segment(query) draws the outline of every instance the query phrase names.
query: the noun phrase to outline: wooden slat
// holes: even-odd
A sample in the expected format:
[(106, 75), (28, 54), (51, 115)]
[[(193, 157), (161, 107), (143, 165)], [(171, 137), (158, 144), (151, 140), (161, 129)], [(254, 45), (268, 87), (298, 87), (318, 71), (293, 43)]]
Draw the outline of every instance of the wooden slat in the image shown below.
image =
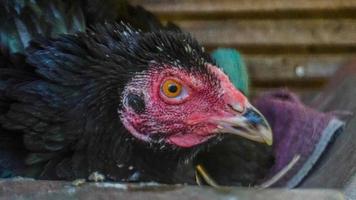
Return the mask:
[[(141, 5), (158, 15), (168, 17), (176, 16), (180, 17), (189, 16), (200, 16), (223, 14), (233, 14), (237, 15), (239, 14), (252, 16), (254, 15), (248, 15), (252, 13), (255, 15), (259, 13), (267, 13), (263, 16), (270, 16), (282, 12), (289, 16), (294, 13), (313, 13), (317, 14), (321, 12), (332, 15), (334, 13), (338, 13), (342, 15), (351, 15), (356, 16), (356, 5), (356, 0), (267, 0), (221, 0), (133, 0), (129, 2), (136, 5)], [(303, 15), (299, 15), (299, 17), (303, 17)]]
[(277, 50), (280, 47), (284, 48), (289, 47), (288, 50), (293, 52), (293, 48), (302, 48), (309, 47), (333, 50), (340, 48), (346, 51), (356, 51), (356, 20), (352, 19), (347, 19), (339, 20), (331, 19), (327, 20), (323, 19), (301, 20), (291, 20), (230, 20), (224, 21), (216, 20), (202, 21), (204, 20), (180, 21), (174, 21), (177, 25), (197, 38), (203, 45), (216, 47), (219, 46), (228, 46), (244, 48), (260, 51), (258, 48), (263, 47), (276, 47)]
[(210, 187), (203, 187), (184, 185), (173, 185), (154, 183), (138, 183), (136, 184), (111, 182), (95, 183), (88, 183), (80, 185), (80, 187), (73, 186), (73, 183), (60, 181), (48, 181), (28, 179), (18, 179), (3, 179), (0, 183), (0, 189), (1, 199), (10, 200), (17, 199), (32, 200), (30, 199), (43, 200), (61, 200), (66, 199), (70, 200), (81, 199), (89, 200), (106, 199), (125, 199), (130, 200), (145, 199), (164, 200), (168, 199), (173, 200), (199, 199), (210, 200), (222, 199), (257, 200), (274, 199), (279, 200), (283, 199), (294, 200), (308, 200), (312, 199), (323, 200), (345, 200), (341, 190), (331, 189), (304, 189), (300, 190), (276, 189), (267, 189), (235, 187), (220, 187), (217, 189)]
[(280, 55), (243, 55), (248, 68), (251, 81), (251, 96), (254, 97), (258, 96), (267, 91), (278, 88), (288, 88), (292, 91), (301, 96), (304, 102), (313, 98), (326, 83), (329, 78), (334, 75), (335, 71), (349, 60), (356, 57), (352, 54), (335, 54), (313, 55), (287, 55), (284, 54)]
[(315, 80), (326, 79), (332, 76), (336, 70), (346, 62), (352, 58), (356, 58), (356, 55), (350, 54), (335, 54), (313, 55), (297, 55), (283, 54), (281, 55), (244, 55), (244, 58), (249, 71), (250, 76), (253, 81), (264, 82), (274, 82), (303, 81), (309, 80), (310, 81)]

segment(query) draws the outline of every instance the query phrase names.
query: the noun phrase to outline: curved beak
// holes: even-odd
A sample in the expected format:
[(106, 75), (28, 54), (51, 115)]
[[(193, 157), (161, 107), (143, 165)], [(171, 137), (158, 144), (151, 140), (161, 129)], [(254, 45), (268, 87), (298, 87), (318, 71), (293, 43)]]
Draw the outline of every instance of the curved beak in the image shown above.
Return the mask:
[(244, 110), (242, 114), (239, 114), (234, 117), (222, 118), (218, 120), (218, 132), (223, 133), (228, 133), (241, 136), (241, 137), (258, 142), (265, 143), (268, 145), (272, 145), (273, 140), (272, 131), (267, 121), (263, 115), (254, 107), (252, 105), (248, 104)]

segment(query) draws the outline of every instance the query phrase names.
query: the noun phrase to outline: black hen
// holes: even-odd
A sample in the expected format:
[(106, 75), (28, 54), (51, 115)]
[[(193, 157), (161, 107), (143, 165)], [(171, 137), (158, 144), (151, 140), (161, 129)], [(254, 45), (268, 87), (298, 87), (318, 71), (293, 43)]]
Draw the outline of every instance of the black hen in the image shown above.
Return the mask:
[[(45, 179), (71, 179), (87, 177), (94, 172), (101, 172), (108, 180), (131, 181), (192, 182), (191, 174), (186, 174), (185, 168), (192, 168), (192, 159), (202, 150), (220, 141), (225, 137), (220, 133), (232, 133), (254, 141), (271, 143), (271, 133), (268, 124), (239, 91), (235, 89), (225, 74), (215, 66), (210, 57), (198, 43), (188, 35), (180, 32), (159, 30), (164, 28), (152, 15), (142, 9), (111, 1), (106, 4), (95, 1), (8, 1), (1, 0), (0, 4), (1, 10), (0, 101), (0, 110), (1, 138), (2, 164), (8, 160), (15, 160), (2, 167), (7, 169), (14, 168), (14, 175), (30, 176)], [(127, 25), (119, 20), (124, 20), (143, 30)], [(244, 152), (244, 145), (240, 145), (237, 149)], [(141, 23), (143, 18), (147, 18), (147, 23)], [(245, 149), (250, 152), (256, 149)]]

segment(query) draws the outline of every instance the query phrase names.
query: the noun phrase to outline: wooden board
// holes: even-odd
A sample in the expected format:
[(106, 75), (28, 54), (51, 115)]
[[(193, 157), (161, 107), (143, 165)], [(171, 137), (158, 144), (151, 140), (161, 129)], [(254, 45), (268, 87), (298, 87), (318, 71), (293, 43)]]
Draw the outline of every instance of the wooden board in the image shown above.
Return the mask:
[(240, 17), (244, 18), (265, 17), (308, 17), (312, 16), (317, 17), (332, 17), (339, 16), (356, 17), (356, 0), (275, 0), (252, 0), (254, 1), (248, 0), (132, 0), (131, 3), (137, 5), (141, 5), (163, 18), (168, 18), (172, 19), (177, 18), (182, 18), (195, 17), (206, 18), (210, 16), (217, 17)]
[(317, 94), (320, 89), (335, 72), (339, 68), (344, 65), (346, 61), (354, 57), (353, 54), (294, 54), (260, 55), (248, 54), (243, 56), (248, 69), (251, 81), (251, 96), (255, 97), (268, 90), (280, 88), (288, 88), (299, 95), (304, 99), (311, 99)]
[(174, 200), (197, 199), (211, 200), (220, 199), (233, 200), (237, 199), (242, 200), (251, 200), (249, 199), (260, 200), (271, 199), (282, 200), (286, 199), (291, 200), (304, 200), (308, 199), (329, 200), (343, 200), (344, 197), (340, 190), (332, 190), (334, 189), (322, 190), (319, 189), (309, 190), (265, 189), (265, 190), (260, 189), (232, 187), (224, 187), (216, 189), (209, 187), (186, 186), (180, 185), (162, 185), (150, 182), (148, 183), (128, 184), (116, 183), (86, 183), (77, 187), (73, 186), (71, 182), (55, 181), (14, 180), (4, 180), (0, 182), (0, 199), (45, 200), (51, 199), (52, 200), (74, 200), (83, 199), (87, 200), (108, 199), (120, 199), (135, 200), (148, 199), (163, 200), (167, 199)]
[(195, 37), (204, 45), (210, 47), (217, 47), (226, 46), (249, 50), (246, 53), (253, 52), (255, 48), (257, 53), (263, 53), (271, 51), (271, 47), (277, 48), (280, 47), (283, 51), (289, 47), (287, 52), (292, 53), (294, 48), (297, 50), (301, 48), (312, 51), (320, 50), (324, 52), (327, 50), (334, 52), (340, 50), (356, 52), (356, 19), (328, 19), (313, 19), (307, 20), (286, 19), (282, 20), (226, 20), (222, 21), (218, 20), (205, 20), (173, 21), (185, 31), (189, 32)]
[(339, 70), (328, 86), (323, 90), (317, 98), (310, 102), (311, 105), (321, 111), (339, 113), (337, 116), (346, 122), (345, 130), (338, 136), (318, 162), (307, 178), (301, 185), (301, 187), (312, 188), (320, 187), (325, 188), (345, 188), (350, 197), (349, 199), (355, 199), (356, 195), (356, 187), (351, 187), (356, 185), (356, 121), (356, 92), (355, 88), (356, 84), (356, 60), (353, 62)]
[(248, 68), (251, 79), (255, 81), (264, 82), (282, 81), (301, 80), (301, 81), (308, 80), (314, 80), (327, 79), (332, 76), (337, 69), (354, 56), (353, 54), (316, 54), (318, 55), (310, 54), (291, 54), (269, 55), (258, 55), (248, 54), (244, 55), (244, 59)]

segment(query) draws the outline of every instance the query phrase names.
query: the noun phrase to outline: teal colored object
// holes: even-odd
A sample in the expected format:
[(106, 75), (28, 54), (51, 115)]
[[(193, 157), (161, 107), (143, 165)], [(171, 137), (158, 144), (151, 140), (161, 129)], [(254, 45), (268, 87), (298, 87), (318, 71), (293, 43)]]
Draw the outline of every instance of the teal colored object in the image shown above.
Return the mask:
[(231, 81), (235, 86), (237, 88), (241, 91), (247, 96), (248, 96), (249, 90), (249, 79), (247, 69), (244, 61), (240, 53), (234, 49), (224, 48), (220, 48), (216, 50), (214, 50), (211, 54), (211, 55), (213, 59), (219, 67), (221, 67), (224, 71), (229, 77)]

